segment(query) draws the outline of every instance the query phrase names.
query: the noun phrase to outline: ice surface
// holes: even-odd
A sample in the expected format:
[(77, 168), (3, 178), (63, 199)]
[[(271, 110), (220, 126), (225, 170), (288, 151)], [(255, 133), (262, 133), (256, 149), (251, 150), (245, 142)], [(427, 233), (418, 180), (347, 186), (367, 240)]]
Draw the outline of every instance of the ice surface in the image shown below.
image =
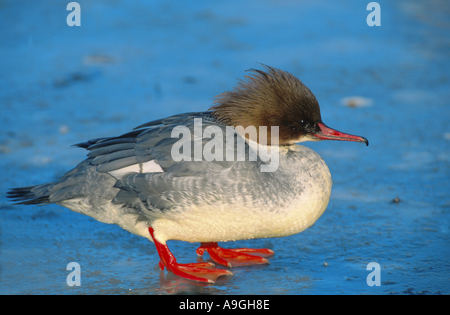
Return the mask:
[[(7, 1), (0, 6), (0, 164), (3, 179), (0, 184), (0, 294), (172, 294), (181, 292), (227, 294), (450, 294), (450, 177), (449, 52), (450, 6), (447, 1), (381, 1), (381, 27), (366, 26), (366, 3), (354, 1), (140, 1), (124, 2), (100, 0), (81, 2), (81, 27), (67, 27), (67, 1), (35, 2)], [(279, 239), (254, 240), (225, 244), (231, 247), (270, 247), (276, 254), (267, 266), (235, 268), (233, 277), (221, 279), (214, 285), (196, 284), (159, 271), (157, 254), (153, 244), (116, 226), (107, 225), (55, 205), (39, 207), (13, 206), (5, 199), (7, 189), (50, 181), (59, 177), (84, 158), (86, 152), (69, 146), (96, 137), (119, 135), (142, 123), (182, 112), (206, 110), (210, 105), (212, 97), (232, 87), (246, 69), (259, 67), (258, 62), (288, 71), (299, 77), (315, 94), (320, 103), (324, 122), (339, 130), (368, 137), (370, 147), (352, 143), (321, 142), (306, 144), (323, 156), (330, 168), (334, 182), (329, 208), (313, 227), (298, 235)], [(179, 262), (195, 262), (197, 244), (168, 242)], [(372, 261), (381, 265), (381, 286), (368, 287), (366, 266)], [(81, 286), (68, 286), (66, 267), (72, 261), (81, 265)], [(341, 106), (341, 100), (355, 95), (370, 99), (372, 106), (360, 107)]]

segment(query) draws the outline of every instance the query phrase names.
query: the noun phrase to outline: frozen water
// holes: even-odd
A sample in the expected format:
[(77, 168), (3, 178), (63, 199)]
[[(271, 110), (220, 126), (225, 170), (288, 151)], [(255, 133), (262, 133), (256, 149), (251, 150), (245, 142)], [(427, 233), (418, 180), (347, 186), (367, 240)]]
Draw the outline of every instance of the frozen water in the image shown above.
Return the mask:
[[(381, 27), (366, 25), (367, 3), (352, 1), (138, 1), (126, 2), (102, 0), (81, 2), (81, 27), (69, 27), (66, 23), (68, 1), (35, 2), (7, 1), (0, 6), (0, 160), (3, 179), (0, 183), (0, 294), (171, 294), (179, 292), (228, 294), (450, 294), (450, 177), (449, 52), (450, 6), (447, 1), (409, 1), (381, 2)], [(210, 105), (212, 97), (232, 87), (248, 68), (258, 67), (257, 61), (282, 69), (299, 77), (319, 99), (324, 123), (339, 130), (364, 136), (371, 142), (369, 147), (353, 143), (321, 142), (305, 144), (323, 156), (330, 168), (335, 183), (328, 209), (315, 225), (301, 234), (285, 238), (245, 241), (227, 244), (231, 247), (270, 247), (277, 253), (267, 266), (235, 268), (233, 277), (220, 279), (215, 285), (196, 284), (159, 271), (157, 254), (152, 243), (112, 225), (107, 225), (55, 205), (39, 207), (13, 206), (5, 199), (7, 189), (46, 182), (56, 179), (84, 158), (85, 152), (69, 145), (94, 138), (121, 134), (144, 122), (182, 112), (206, 110)], [(197, 244), (168, 242), (179, 262), (194, 262)], [(81, 286), (68, 286), (66, 281), (70, 261), (81, 265)], [(381, 286), (368, 286), (366, 281), (370, 261), (381, 265)], [(371, 106), (341, 106), (341, 100), (355, 95), (371, 101)]]

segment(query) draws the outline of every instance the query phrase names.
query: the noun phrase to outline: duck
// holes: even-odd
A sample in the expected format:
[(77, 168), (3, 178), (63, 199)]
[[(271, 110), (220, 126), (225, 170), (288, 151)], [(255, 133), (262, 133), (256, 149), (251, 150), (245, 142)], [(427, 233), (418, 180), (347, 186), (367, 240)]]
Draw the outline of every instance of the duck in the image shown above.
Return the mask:
[[(315, 96), (297, 77), (286, 71), (263, 65), (263, 69), (250, 69), (234, 88), (215, 97), (212, 105), (207, 111), (183, 113), (145, 123), (128, 132), (118, 136), (98, 138), (73, 145), (87, 150), (87, 158), (57, 180), (48, 183), (9, 189), (8, 196), (16, 205), (41, 205), (56, 204), (108, 224), (115, 224), (132, 233), (146, 238), (154, 243), (160, 260), (159, 267), (182, 278), (203, 283), (215, 283), (220, 276), (232, 276), (231, 267), (267, 264), (274, 251), (267, 248), (225, 248), (217, 243), (251, 239), (283, 237), (299, 233), (312, 226), (328, 207), (332, 184), (331, 174), (324, 160), (313, 150), (298, 143), (309, 141), (336, 140), (369, 144), (367, 138), (341, 132), (327, 126), (322, 122), (319, 104)], [(169, 239), (201, 244), (195, 253), (201, 257), (207, 252), (212, 260), (193, 263), (179, 263), (167, 245)], [(216, 268), (217, 263), (226, 268)]]

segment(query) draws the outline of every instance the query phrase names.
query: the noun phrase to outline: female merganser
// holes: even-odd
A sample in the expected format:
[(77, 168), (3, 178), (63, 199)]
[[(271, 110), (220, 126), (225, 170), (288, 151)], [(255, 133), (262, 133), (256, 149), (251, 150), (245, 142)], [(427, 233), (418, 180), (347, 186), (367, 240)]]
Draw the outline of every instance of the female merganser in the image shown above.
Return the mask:
[(294, 144), (302, 141), (341, 140), (368, 143), (366, 138), (343, 133), (327, 127), (321, 120), (319, 104), (310, 90), (298, 79), (289, 73), (266, 66), (265, 71), (251, 69), (251, 74), (234, 89), (217, 96), (214, 104), (208, 111), (182, 114), (146, 123), (121, 136), (95, 139), (75, 145), (89, 150), (87, 158), (57, 181), (39, 185), (13, 189), (7, 193), (17, 204), (57, 204), (90, 216), (101, 222), (116, 224), (129, 231), (153, 241), (160, 257), (159, 266), (183, 278), (212, 284), (221, 275), (232, 275), (231, 271), (215, 268), (213, 263), (206, 262), (187, 264), (179, 264), (166, 245), (168, 239), (202, 243), (197, 250), (198, 256), (207, 251), (214, 262), (230, 267), (234, 266), (269, 263), (266, 258), (274, 253), (269, 249), (225, 249), (218, 246), (217, 242), (285, 236), (296, 234), (311, 226), (324, 213), (329, 201), (332, 183), (328, 167), (320, 156), (309, 148)]

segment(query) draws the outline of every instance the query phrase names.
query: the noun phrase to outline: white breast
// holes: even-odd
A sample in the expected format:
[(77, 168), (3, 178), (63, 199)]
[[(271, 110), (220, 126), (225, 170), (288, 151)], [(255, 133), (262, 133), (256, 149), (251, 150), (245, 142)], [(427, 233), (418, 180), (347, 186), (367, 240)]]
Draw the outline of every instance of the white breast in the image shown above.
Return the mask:
[[(284, 163), (277, 176), (282, 180), (296, 181), (296, 184), (302, 187), (302, 193), (280, 203), (280, 199), (273, 195), (274, 202), (266, 198), (260, 202), (237, 201), (233, 203), (215, 203), (213, 207), (207, 205), (185, 208), (165, 214), (165, 217), (157, 218), (152, 224), (158, 241), (163, 242), (171, 239), (192, 242), (220, 242), (244, 239), (278, 237), (296, 234), (311, 226), (324, 212), (328, 204), (331, 192), (331, 177), (328, 168), (323, 160), (313, 151), (304, 147), (300, 148), (308, 161), (301, 160), (286, 166), (286, 159), (281, 157), (279, 162)], [(255, 183), (255, 185), (262, 185), (262, 183)]]

